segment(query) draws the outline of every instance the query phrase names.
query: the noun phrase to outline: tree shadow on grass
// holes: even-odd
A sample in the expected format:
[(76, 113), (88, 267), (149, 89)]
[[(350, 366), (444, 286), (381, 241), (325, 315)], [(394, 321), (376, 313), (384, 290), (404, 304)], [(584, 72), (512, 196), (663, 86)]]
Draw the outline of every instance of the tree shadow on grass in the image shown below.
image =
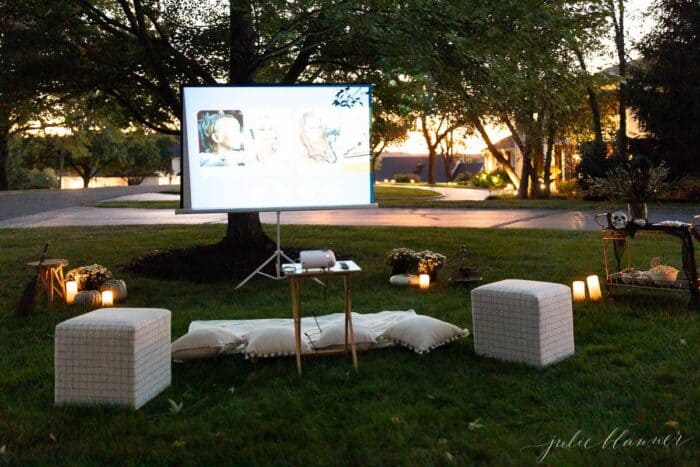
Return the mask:
[[(222, 242), (217, 244), (201, 245), (181, 249), (159, 250), (153, 250), (131, 259), (129, 263), (121, 266), (122, 270), (136, 275), (165, 280), (187, 281), (197, 283), (208, 283), (226, 281), (241, 281), (255, 270), (274, 253), (275, 249), (273, 245), (260, 249), (243, 251), (233, 248)], [(299, 257), (300, 248), (284, 246), (284, 253), (294, 259)], [(276, 275), (276, 260), (269, 262), (262, 271), (271, 275)], [(289, 262), (284, 257), (282, 263)]]

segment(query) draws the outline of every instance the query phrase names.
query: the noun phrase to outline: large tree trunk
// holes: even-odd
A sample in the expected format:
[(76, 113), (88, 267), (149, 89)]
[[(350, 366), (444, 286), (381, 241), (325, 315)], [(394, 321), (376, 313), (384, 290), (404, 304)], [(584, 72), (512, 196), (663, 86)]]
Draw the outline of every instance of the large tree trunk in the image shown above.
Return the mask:
[(594, 139), (596, 146), (601, 148), (604, 146), (602, 129), (601, 118), (601, 112), (596, 93), (591, 87), (587, 87), (587, 91), (588, 95), (589, 105), (591, 109), (592, 117), (592, 122), (594, 134)]
[(59, 189), (62, 189), (62, 180), (64, 167), (65, 159), (65, 150), (62, 146), (59, 152), (59, 165), (58, 169), (59, 181)]
[[(250, 0), (240, 1), (229, 0), (230, 6), (230, 45), (229, 68), (229, 80), (231, 84), (248, 84), (253, 82), (251, 74), (251, 65), (255, 57), (255, 32), (253, 28), (251, 6)], [(274, 243), (263, 231), (258, 211), (251, 213), (229, 213), (226, 234), (221, 243), (226, 246), (238, 252), (249, 254), (264, 251), (266, 247)]]
[(444, 139), (443, 144), (440, 145), (443, 149), (441, 156), (443, 162), (445, 178), (446, 182), (452, 182), (452, 165), (455, 159), (454, 154), (454, 132), (450, 132)]
[(382, 141), (382, 142), (372, 147), (371, 152), (372, 157), (371, 162), (371, 166), (372, 174), (376, 170), (378, 161), (379, 162), (381, 155), (386, 147), (386, 143)]
[(626, 81), (627, 77), (625, 49), (624, 26), (624, 0), (617, 0), (617, 17), (614, 6), (611, 11), (615, 33), (615, 42), (618, 60), (618, 68), (620, 80), (619, 84), (618, 103), (619, 128), (617, 134), (615, 148), (615, 155), (619, 161), (625, 160), (627, 155), (627, 124), (626, 120), (627, 94), (627, 88)]
[(527, 199), (529, 192), (529, 186), (531, 166), (530, 162), (529, 147), (526, 152), (522, 154), (522, 165), (520, 179), (520, 185), (518, 188), (517, 197), (520, 199)]
[[(527, 199), (529, 196), (531, 182), (532, 170), (531, 153), (532, 155), (532, 141), (528, 134), (526, 136), (526, 141), (524, 146), (519, 144), (521, 148), (522, 157), (521, 178), (521, 183), (516, 196), (520, 199)], [(519, 136), (516, 136), (516, 141), (520, 140)]]
[(9, 125), (5, 125), (4, 122), (0, 122), (0, 191), (7, 191), (9, 188), (9, 175), (8, 171), (9, 155)]
[(539, 119), (533, 119), (532, 125), (530, 126), (529, 131), (533, 136), (527, 135), (527, 139), (532, 141), (530, 148), (530, 158), (532, 162), (532, 168), (530, 174), (531, 178), (530, 195), (533, 199), (541, 197), (542, 191), (539, 177), (543, 170), (544, 163), (543, 140), (542, 134), (543, 130), (542, 126), (545, 119), (544, 111), (539, 111)]
[(551, 165), (555, 135), (555, 127), (550, 115), (547, 126), (547, 149), (544, 157), (543, 178), (545, 187), (544, 185), (543, 198), (549, 198), (551, 194)]
[(517, 198), (522, 199), (528, 199), (531, 184), (530, 179), (533, 175), (533, 171), (531, 163), (532, 146), (531, 144), (532, 140), (531, 135), (527, 134), (526, 135), (525, 143), (521, 138), (516, 127), (506, 115), (501, 115), (501, 119), (510, 131), (512, 136), (522, 155), (522, 163), (520, 179), (520, 184), (517, 191)]
[(436, 182), (435, 163), (437, 153), (434, 146), (430, 145), (429, 148), (428, 171), (428, 184), (433, 186)]
[(447, 182), (451, 182), (452, 180), (451, 172), (450, 167), (452, 159), (451, 157), (447, 155), (443, 155), (442, 157), (443, 161), (445, 177), (445, 181)]
[(272, 240), (268, 237), (262, 229), (260, 221), (259, 213), (228, 213), (228, 223), (225, 237), (222, 241), (223, 244), (246, 254), (264, 250), (273, 244)]
[(429, 185), (435, 185), (435, 164), (437, 140), (433, 143), (430, 133), (428, 129), (428, 124), (426, 115), (422, 114), (420, 118), (421, 120), (421, 127), (422, 133), (428, 149), (428, 179), (427, 181)]
[[(600, 108), (595, 90), (591, 86), (587, 86), (586, 90), (587, 92), (589, 105), (591, 110), (592, 120), (592, 127), (594, 134), (594, 139), (597, 147), (602, 148), (603, 146), (603, 139)], [(582, 52), (578, 46), (573, 46), (572, 48), (576, 56), (582, 71), (587, 74), (588, 73), (586, 64)]]

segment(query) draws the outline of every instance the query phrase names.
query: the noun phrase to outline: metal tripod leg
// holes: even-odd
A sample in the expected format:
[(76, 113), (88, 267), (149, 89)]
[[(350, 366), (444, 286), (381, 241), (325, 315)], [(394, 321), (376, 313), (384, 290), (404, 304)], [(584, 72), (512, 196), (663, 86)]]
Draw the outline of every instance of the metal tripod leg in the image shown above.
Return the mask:
[[(284, 252), (280, 247), (280, 212), (276, 211), (276, 248), (275, 252), (247, 277), (235, 287), (235, 291), (242, 287), (251, 279), (256, 275), (259, 274), (274, 280), (279, 280), (287, 277), (281, 274), (281, 259), (283, 258), (292, 263), (296, 262), (286, 254)], [(275, 268), (276, 270), (276, 275), (271, 275), (262, 271), (272, 260), (276, 260)], [(315, 281), (320, 284), (326, 286), (319, 279), (314, 278)]]
[[(282, 279), (286, 276), (281, 275), (281, 257), (293, 263), (294, 261), (280, 249), (280, 212), (276, 211), (276, 248), (275, 252), (247, 277), (235, 287), (236, 290), (240, 288), (256, 275), (259, 274), (274, 280)], [(276, 260), (276, 275), (273, 276), (262, 271), (272, 260)]]

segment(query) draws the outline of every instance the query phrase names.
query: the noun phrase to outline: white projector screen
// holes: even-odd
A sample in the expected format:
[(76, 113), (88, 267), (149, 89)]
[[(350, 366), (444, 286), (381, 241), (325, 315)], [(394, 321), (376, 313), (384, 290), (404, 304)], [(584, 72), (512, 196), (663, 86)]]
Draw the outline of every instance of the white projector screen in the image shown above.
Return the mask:
[(182, 90), (183, 106), (182, 141), (183, 157), (181, 213), (197, 212), (273, 211), (319, 209), (373, 206), (374, 198), (370, 151), (371, 85), (335, 85), (243, 86), (184, 86)]

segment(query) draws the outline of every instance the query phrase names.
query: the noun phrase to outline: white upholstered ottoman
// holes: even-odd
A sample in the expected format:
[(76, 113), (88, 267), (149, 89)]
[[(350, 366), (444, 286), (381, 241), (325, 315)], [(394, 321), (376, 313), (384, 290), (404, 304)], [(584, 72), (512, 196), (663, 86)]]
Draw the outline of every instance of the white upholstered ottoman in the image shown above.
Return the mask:
[(60, 405), (70, 404), (89, 405), (120, 405), (138, 409), (171, 384), (171, 327), (171, 315), (169, 310), (149, 308), (117, 308), (99, 309), (57, 324), (55, 332), (55, 404)]
[(574, 354), (574, 343), (571, 289), (565, 285), (553, 283), (523, 280), (508, 279), (474, 288), (471, 293), (474, 344), (476, 354), (512, 362), (520, 362), (539, 367), (544, 367)]

